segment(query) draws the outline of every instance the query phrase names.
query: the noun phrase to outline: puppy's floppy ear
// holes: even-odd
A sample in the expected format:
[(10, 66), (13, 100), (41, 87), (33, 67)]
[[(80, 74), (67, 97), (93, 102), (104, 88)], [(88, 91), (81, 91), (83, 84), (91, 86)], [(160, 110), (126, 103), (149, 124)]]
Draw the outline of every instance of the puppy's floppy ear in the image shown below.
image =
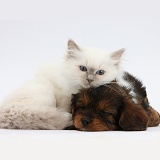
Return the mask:
[(140, 106), (139, 106), (133, 102), (132, 103), (131, 101), (126, 103), (120, 116), (119, 123), (120, 127), (121, 126), (123, 130), (128, 131), (142, 131), (147, 129), (148, 121), (148, 117), (144, 109)]

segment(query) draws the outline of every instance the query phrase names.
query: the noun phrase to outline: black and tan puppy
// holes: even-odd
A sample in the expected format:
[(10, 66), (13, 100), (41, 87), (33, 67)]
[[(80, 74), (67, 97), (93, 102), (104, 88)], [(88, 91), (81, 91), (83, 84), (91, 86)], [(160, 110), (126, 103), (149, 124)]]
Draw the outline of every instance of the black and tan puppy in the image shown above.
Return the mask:
[[(85, 89), (80, 91), (80, 93), (73, 95), (72, 102), (72, 111), (74, 126), (76, 129), (84, 131), (105, 131), (114, 130), (137, 131), (142, 131), (148, 129), (146, 128), (159, 125), (160, 121), (159, 113), (150, 106), (147, 97), (146, 90), (142, 83), (137, 79), (131, 75), (125, 72), (124, 80), (130, 83), (131, 89), (129, 86), (128, 88), (120, 86), (116, 82), (95, 88)], [(130, 93), (134, 92), (134, 96)]]

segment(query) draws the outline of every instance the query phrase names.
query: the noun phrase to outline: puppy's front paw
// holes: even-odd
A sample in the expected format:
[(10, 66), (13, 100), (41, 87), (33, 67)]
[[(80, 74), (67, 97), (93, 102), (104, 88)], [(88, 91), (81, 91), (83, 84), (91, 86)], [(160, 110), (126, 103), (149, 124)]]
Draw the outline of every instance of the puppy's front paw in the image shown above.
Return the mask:
[(66, 130), (77, 130), (75, 126), (74, 125), (70, 125), (72, 126), (69, 126), (63, 129)]

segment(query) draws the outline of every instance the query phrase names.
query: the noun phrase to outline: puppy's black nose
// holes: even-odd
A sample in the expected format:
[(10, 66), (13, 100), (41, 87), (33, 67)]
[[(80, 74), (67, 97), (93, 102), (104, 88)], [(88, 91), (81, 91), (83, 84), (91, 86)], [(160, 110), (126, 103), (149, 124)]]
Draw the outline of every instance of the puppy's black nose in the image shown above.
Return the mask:
[(89, 125), (87, 124), (89, 124), (91, 120), (88, 118), (85, 117), (81, 119), (82, 125), (85, 127)]

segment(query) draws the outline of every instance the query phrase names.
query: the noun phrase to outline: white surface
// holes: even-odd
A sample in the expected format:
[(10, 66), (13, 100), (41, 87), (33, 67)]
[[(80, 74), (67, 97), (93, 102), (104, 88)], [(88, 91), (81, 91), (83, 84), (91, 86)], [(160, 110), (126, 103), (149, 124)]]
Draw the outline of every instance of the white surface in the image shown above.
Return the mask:
[(147, 131), (135, 132), (112, 131), (98, 132), (92, 132), (70, 131), (59, 131), (61, 130), (53, 131), (48, 131), (46, 130), (40, 131), (8, 130), (0, 130), (0, 144), (1, 156), (4, 160), (13, 159), (22, 159), (22, 156), (24, 160), (33, 159), (45, 159), (49, 160), (58, 159), (104, 159), (121, 159), (125, 160), (144, 159), (159, 159), (160, 130), (160, 126), (157, 127), (149, 128), (148, 127)]
[(33, 76), (33, 75), (38, 68), (45, 63), (53, 61), (58, 61), (64, 54), (67, 47), (67, 42), (68, 38), (72, 38), (79, 44), (85, 46), (91, 46), (111, 51), (125, 47), (126, 51), (123, 59), (123, 65), (125, 69), (142, 80), (147, 89), (148, 97), (152, 106), (160, 112), (160, 102), (159, 98), (160, 92), (160, 87), (159, 83), (160, 79), (160, 62), (159, 64), (160, 56), (160, 51), (159, 47), (160, 43), (160, 21), (142, 21), (138, 20), (136, 21), (83, 21), (56, 23), (52, 21), (47, 22), (37, 21), (33, 22), (23, 21), (0, 21), (0, 73), (1, 77), (0, 82), (0, 101), (10, 92), (18, 87)]
[[(0, 103), (5, 96), (32, 77), (37, 68), (43, 64), (52, 60), (57, 61), (63, 56), (68, 38), (74, 39), (78, 44), (86, 46), (91, 46), (108, 50), (114, 50), (125, 47), (127, 49), (124, 58), (124, 66), (126, 70), (140, 78), (146, 84), (149, 99), (151, 104), (156, 110), (160, 112), (160, 87), (159, 83), (160, 79), (160, 48), (160, 21), (159, 0), (148, 1), (139, 0), (129, 1), (125, 0), (119, 1), (112, 0), (112, 1), (103, 0), (93, 1), (59, 1), (45, 1), (45, 4), (41, 1), (21, 1), (17, 0), (8, 2), (10, 0), (2, 1), (0, 3), (0, 82)], [(160, 126), (153, 128), (149, 128), (143, 132), (89, 132), (67, 131), (30, 131), (8, 130), (0, 130), (0, 159), (5, 160), (12, 159), (48, 159), (104, 159), (125, 159), (129, 160), (134, 159), (159, 159), (160, 153), (159, 149), (160, 141)]]
[(156, 127), (150, 127), (145, 131), (135, 131), (131, 132), (127, 131), (111, 131), (93, 132), (88, 132), (72, 130), (48, 130), (9, 130), (1, 129), (0, 132), (0, 141), (11, 139), (9, 140), (18, 139), (26, 139), (32, 137), (33, 139), (37, 139), (42, 140), (40, 139), (51, 140), (57, 140), (64, 139), (64, 140), (68, 139), (72, 140), (81, 138), (82, 139), (109, 139), (132, 140), (137, 140), (144, 141), (151, 140), (149, 141), (156, 140), (160, 139), (160, 134), (156, 134), (159, 132), (160, 132), (160, 126)]

